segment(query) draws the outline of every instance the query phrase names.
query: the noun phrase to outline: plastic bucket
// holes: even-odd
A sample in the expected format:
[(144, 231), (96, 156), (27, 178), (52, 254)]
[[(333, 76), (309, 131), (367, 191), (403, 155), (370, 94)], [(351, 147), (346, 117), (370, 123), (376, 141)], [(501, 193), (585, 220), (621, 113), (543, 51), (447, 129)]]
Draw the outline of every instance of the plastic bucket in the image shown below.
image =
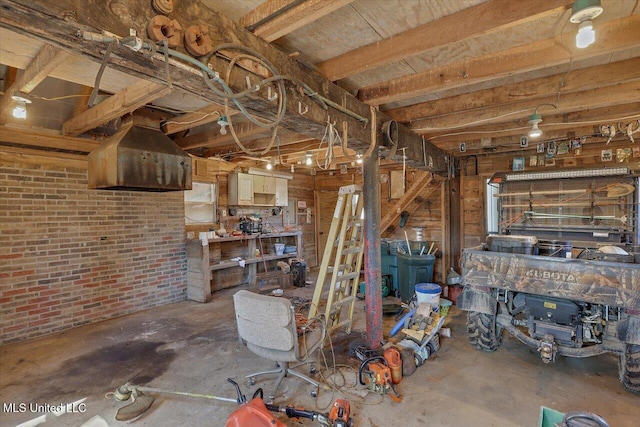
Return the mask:
[(439, 308), (440, 303), (440, 299), (441, 289), (439, 285), (434, 283), (420, 283), (415, 285), (415, 291), (418, 304), (423, 303), (428, 303), (435, 308)]
[(275, 249), (276, 255), (280, 256), (284, 254), (285, 246), (285, 244), (277, 243), (274, 245)]
[(447, 315), (450, 308), (453, 302), (447, 299), (441, 298), (439, 299), (440, 311), (440, 316), (443, 317)]

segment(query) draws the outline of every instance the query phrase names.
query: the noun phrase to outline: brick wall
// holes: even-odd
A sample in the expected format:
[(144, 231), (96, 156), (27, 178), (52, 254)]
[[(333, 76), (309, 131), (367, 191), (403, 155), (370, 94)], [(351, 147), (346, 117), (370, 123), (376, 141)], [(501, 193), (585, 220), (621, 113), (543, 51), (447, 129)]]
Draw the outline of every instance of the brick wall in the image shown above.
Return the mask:
[(184, 250), (184, 208), (182, 192), (158, 193), (87, 190), (86, 161), (53, 161), (49, 158), (1, 153), (0, 159), (0, 343), (21, 340), (185, 299), (186, 291), (186, 258)]

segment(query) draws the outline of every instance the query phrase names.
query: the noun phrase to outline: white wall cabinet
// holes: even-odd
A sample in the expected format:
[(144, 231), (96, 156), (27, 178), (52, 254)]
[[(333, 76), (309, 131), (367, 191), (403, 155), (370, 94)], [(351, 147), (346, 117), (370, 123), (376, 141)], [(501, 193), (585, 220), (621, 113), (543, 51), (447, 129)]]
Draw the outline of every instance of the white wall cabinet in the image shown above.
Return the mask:
[(242, 173), (231, 173), (228, 177), (228, 205), (249, 206), (254, 205), (254, 176)]
[(285, 207), (283, 206), (288, 206), (288, 184), (287, 179), (281, 178), (275, 178), (275, 205)]
[(288, 202), (288, 184), (287, 179), (260, 175), (253, 175), (242, 173), (231, 173), (228, 177), (228, 205), (235, 206), (287, 206)]

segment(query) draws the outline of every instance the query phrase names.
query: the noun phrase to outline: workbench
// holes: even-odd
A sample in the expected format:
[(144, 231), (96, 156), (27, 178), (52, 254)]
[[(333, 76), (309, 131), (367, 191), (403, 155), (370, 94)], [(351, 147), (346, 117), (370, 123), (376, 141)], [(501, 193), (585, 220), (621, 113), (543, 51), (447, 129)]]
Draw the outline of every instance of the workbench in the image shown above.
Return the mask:
[[(209, 302), (213, 291), (243, 284), (250, 283), (258, 271), (264, 271), (264, 264), (270, 271), (275, 269), (275, 261), (298, 257), (299, 252), (302, 248), (302, 231), (290, 232), (253, 234), (229, 237), (222, 237), (209, 240), (204, 246), (200, 239), (188, 239), (186, 244), (187, 264), (187, 298), (199, 302)], [(295, 245), (298, 251), (277, 256), (274, 247), (274, 243), (283, 243), (288, 246)], [(230, 261), (240, 257), (244, 262), (244, 267), (237, 261)]]

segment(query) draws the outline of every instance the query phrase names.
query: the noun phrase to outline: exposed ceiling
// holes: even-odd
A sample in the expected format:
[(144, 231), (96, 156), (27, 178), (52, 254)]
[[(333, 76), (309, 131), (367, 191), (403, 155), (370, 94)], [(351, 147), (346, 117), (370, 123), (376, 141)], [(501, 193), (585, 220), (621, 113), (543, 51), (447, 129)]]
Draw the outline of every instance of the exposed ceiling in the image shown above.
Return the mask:
[[(592, 136), (600, 124), (636, 123), (640, 116), (640, 0), (602, 0), (603, 14), (593, 20), (597, 41), (584, 50), (574, 47), (578, 25), (570, 22), (572, 0), (529, 0), (525, 2), (498, 0), (266, 0), (201, 0), (207, 7), (228, 17), (356, 96), (363, 103), (374, 106), (449, 153), (457, 154), (460, 142), (464, 142), (468, 153), (481, 152), (488, 147), (517, 148), (520, 136), (528, 133), (530, 116), (535, 112), (542, 115), (543, 138), (560, 138), (570, 133)], [(23, 122), (5, 116), (5, 125), (49, 129), (52, 134), (71, 128), (92, 86), (100, 65), (77, 54), (55, 50), (45, 57), (44, 74), (32, 91), (35, 115)], [(220, 155), (243, 162), (248, 159), (229, 135), (221, 135), (215, 120), (221, 108), (204, 98), (189, 97), (176, 89), (168, 94), (154, 85), (137, 89), (156, 96), (139, 97), (140, 105), (153, 106), (168, 122), (164, 129), (182, 146), (199, 155)], [(13, 31), (0, 21), (0, 64), (6, 65), (5, 92), (11, 95), (10, 84), (28, 74), (44, 45), (43, 40)], [(313, 136), (281, 130), (279, 149), (286, 163), (302, 161), (307, 150), (318, 152), (321, 133)], [(99, 86), (105, 94), (119, 93), (137, 83), (137, 78), (107, 67)], [(235, 116), (238, 136), (248, 148), (258, 149), (268, 144), (268, 133)], [(108, 132), (97, 119), (91, 128), (79, 128), (75, 134)], [(11, 103), (5, 95), (0, 106), (7, 111)], [(69, 2), (87, 8), (92, 0)], [(109, 2), (112, 11), (123, 0)], [(81, 95), (85, 97), (59, 99), (67, 95)], [(262, 156), (277, 156), (275, 149)], [(19, 1), (0, 0), (4, 3), (26, 3)], [(96, 26), (95, 30), (115, 30)], [(48, 102), (42, 98), (59, 98)]]

